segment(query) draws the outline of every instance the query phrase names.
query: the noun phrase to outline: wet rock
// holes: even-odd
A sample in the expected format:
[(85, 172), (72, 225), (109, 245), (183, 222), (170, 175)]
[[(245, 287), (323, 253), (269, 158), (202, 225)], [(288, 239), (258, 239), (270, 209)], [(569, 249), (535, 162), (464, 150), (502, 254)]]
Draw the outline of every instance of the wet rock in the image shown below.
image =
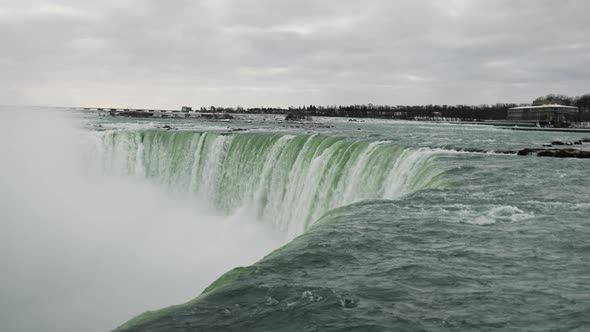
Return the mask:
[(205, 119), (222, 120), (230, 120), (235, 118), (231, 115), (226, 113), (222, 114), (218, 114), (215, 113), (211, 114), (201, 114), (200, 117)]
[(575, 149), (524, 149), (519, 151), (518, 151), (517, 155), (521, 156), (534, 155), (541, 157), (569, 158), (590, 158), (590, 151), (581, 150)]
[(111, 110), (109, 113), (112, 116), (135, 117), (133, 118), (146, 118), (151, 117), (155, 114), (151, 112), (137, 111), (128, 110), (120, 111), (121, 112)]
[(565, 143), (560, 141), (554, 141), (550, 144), (558, 146), (563, 145), (565, 145)]
[[(511, 154), (511, 155), (519, 153), (517, 152), (519, 151), (511, 150), (496, 150), (498, 151), (494, 151), (494, 153), (501, 154)], [(485, 153), (489, 152), (487, 151), (483, 152)]]

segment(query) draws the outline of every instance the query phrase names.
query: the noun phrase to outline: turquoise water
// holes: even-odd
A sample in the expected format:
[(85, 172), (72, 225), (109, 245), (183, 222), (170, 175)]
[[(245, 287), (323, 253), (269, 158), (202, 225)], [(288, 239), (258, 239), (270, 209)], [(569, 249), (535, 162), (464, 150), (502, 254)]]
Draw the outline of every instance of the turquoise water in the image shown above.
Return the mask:
[[(255, 264), (231, 270), (192, 302), (145, 314), (120, 327), (121, 331), (257, 330), (362, 331), (404, 330), (451, 331), (481, 330), (544, 331), (590, 329), (590, 217), (590, 163), (586, 160), (523, 157), (497, 152), (535, 146), (555, 140), (576, 140), (584, 134), (520, 132), (488, 127), (381, 121), (349, 122), (344, 119), (316, 119), (316, 124), (288, 124), (275, 117), (243, 117), (230, 123), (170, 120), (156, 122), (106, 118), (89, 121), (94, 133), (104, 172), (145, 178), (163, 186), (187, 193), (228, 215), (244, 208), (253, 209), (258, 221), (273, 226), (287, 243)], [(165, 123), (180, 129), (169, 131), (154, 128)], [(231, 128), (247, 129), (231, 133)]]

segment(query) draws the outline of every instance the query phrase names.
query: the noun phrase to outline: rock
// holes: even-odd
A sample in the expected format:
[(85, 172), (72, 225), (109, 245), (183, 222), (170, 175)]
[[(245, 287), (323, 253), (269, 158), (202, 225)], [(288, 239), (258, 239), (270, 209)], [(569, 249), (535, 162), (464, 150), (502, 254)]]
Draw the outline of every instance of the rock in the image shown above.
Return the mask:
[(569, 158), (590, 158), (590, 151), (581, 150), (568, 148), (569, 149), (525, 149), (518, 151), (517, 155), (521, 156), (534, 155), (541, 157)]
[(226, 113), (224, 114), (219, 114), (213, 113), (215, 114), (201, 114), (201, 116), (200, 117), (205, 119), (224, 120), (230, 120), (235, 118), (231, 115)]
[(122, 116), (139, 118), (148, 118), (153, 116), (155, 114), (151, 112), (136, 111), (124, 110), (126, 111), (119, 112), (115, 115)]
[[(499, 150), (495, 151), (495, 153), (502, 154), (511, 154), (511, 155), (519, 153), (517, 152), (519, 151), (511, 150)], [(483, 152), (485, 153), (488, 151)]]
[(576, 141), (575, 140), (574, 145), (580, 145), (583, 143), (580, 141)]
[(548, 144), (546, 143), (541, 146), (545, 147), (552, 147), (552, 144)]
[(555, 145), (565, 145), (565, 143), (560, 141), (554, 141), (550, 144)]

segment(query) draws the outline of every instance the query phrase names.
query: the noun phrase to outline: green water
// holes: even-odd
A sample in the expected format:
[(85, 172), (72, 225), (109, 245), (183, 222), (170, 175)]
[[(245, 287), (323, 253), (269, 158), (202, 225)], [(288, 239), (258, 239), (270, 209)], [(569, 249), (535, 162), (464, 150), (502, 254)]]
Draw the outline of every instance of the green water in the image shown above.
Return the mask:
[[(147, 179), (169, 189), (183, 192), (229, 216), (242, 209), (251, 209), (259, 222), (271, 225), (285, 238), (285, 244), (254, 265), (232, 270), (208, 287), (202, 295), (189, 303), (142, 315), (119, 327), (119, 331), (272, 331), (276, 330), (309, 331), (389, 331), (393, 330), (459, 331), (482, 330), (524, 331), (590, 331), (590, 162), (586, 160), (525, 157), (494, 152), (535, 146), (555, 140), (575, 140), (584, 134), (519, 132), (488, 127), (378, 121), (354, 122), (320, 119), (321, 125), (288, 124), (269, 117), (244, 117), (229, 124), (215, 122), (179, 121), (155, 122), (119, 119), (93, 119), (89, 122), (102, 128), (93, 133), (97, 147), (95, 152), (105, 172)], [(168, 122), (181, 130), (167, 131), (154, 128)], [(247, 130), (228, 134), (228, 126)]]
[(137, 131), (110, 131), (101, 135), (101, 158), (108, 172), (144, 176), (171, 188), (195, 194), (196, 198), (229, 215), (241, 208), (253, 208), (260, 222), (274, 224), (291, 238), (301, 234), (325, 213), (335, 208), (366, 200), (381, 199), (395, 199), (421, 189), (441, 187), (444, 182), (441, 169), (434, 165), (435, 152), (423, 149), (416, 150), (403, 148), (386, 141), (357, 140), (316, 135), (286, 135), (251, 133), (232, 135), (186, 131), (141, 130)]

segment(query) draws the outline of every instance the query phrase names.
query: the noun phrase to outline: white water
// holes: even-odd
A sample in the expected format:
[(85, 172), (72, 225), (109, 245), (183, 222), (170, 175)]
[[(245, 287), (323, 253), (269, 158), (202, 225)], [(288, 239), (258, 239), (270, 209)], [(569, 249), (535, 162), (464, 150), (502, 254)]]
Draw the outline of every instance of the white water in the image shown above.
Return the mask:
[(20, 112), (3, 112), (0, 134), (0, 232), (0, 331), (106, 331), (144, 311), (192, 299), (220, 275), (232, 268), (253, 263), (283, 243), (272, 231), (245, 213), (220, 216), (199, 204), (189, 196), (175, 194), (145, 179), (96, 174), (80, 156), (87, 154), (87, 146), (72, 143), (80, 141), (80, 133), (73, 120), (57, 113), (45, 114), (28, 110)]
[(249, 210), (262, 222), (274, 225), (289, 240), (301, 234), (325, 213), (335, 208), (364, 200), (375, 199), (396, 199), (418, 190), (437, 186), (440, 170), (432, 164), (434, 151), (427, 149), (414, 150), (397, 147), (389, 142), (351, 141), (341, 138), (331, 138), (316, 136), (275, 136), (271, 134), (241, 134), (229, 136), (206, 133), (151, 131), (112, 131), (96, 133), (96, 154), (104, 163), (105, 172), (152, 178), (155, 182), (186, 193), (195, 193), (200, 201), (229, 214), (242, 210)]

